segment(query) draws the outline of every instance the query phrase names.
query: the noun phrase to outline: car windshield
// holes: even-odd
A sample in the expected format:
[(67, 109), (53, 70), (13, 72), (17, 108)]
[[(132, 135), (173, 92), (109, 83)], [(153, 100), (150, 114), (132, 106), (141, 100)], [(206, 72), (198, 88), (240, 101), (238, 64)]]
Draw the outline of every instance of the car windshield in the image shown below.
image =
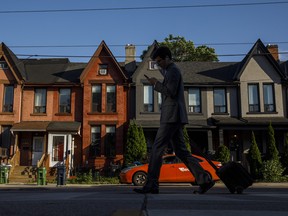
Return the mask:
[(168, 156), (163, 158), (163, 162), (161, 163), (166, 164), (170, 164), (181, 163), (181, 161), (178, 157), (174, 156)]

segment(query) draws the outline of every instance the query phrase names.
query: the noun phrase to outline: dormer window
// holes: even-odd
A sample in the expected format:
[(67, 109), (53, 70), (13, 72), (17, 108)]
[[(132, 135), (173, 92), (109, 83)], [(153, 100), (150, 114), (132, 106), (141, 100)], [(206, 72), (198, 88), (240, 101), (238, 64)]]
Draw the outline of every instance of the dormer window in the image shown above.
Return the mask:
[(99, 74), (100, 75), (107, 75), (108, 67), (108, 65), (106, 64), (100, 64), (99, 67), (99, 72), (98, 70)]
[(8, 67), (7, 63), (4, 61), (0, 61), (0, 68), (5, 69), (9, 68)]
[(158, 70), (158, 68), (156, 62), (157, 61), (151, 61), (153, 60), (149, 61), (149, 70)]

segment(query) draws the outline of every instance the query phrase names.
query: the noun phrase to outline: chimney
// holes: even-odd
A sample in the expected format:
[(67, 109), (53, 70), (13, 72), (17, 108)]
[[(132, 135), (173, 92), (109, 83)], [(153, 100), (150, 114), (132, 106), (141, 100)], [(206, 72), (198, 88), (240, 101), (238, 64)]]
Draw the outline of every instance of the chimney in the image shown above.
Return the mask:
[(125, 65), (134, 61), (135, 61), (135, 57), (136, 53), (135, 45), (131, 44), (127, 44), (125, 47), (125, 55), (126, 53), (125, 57), (126, 55), (125, 61)]
[(278, 45), (276, 45), (268, 44), (266, 47), (273, 57), (277, 62), (280, 62), (279, 57), (278, 49)]

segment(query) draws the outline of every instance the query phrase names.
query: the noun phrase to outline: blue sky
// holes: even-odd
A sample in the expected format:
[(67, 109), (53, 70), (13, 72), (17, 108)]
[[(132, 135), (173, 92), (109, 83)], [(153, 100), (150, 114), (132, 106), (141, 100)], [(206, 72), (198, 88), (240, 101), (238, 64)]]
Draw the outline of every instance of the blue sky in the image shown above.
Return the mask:
[[(84, 0), (27, 0), (23, 1), (15, 0), (0, 0), (1, 4), (0, 13), (1, 24), (0, 41), (5, 43), (18, 57), (25, 58), (19, 54), (36, 55), (67, 56), (73, 61), (87, 62), (90, 58), (73, 58), (68, 56), (92, 56), (100, 43), (103, 39), (120, 62), (125, 60), (120, 57), (125, 55), (125, 44), (136, 44), (137, 57), (141, 55), (142, 51), (155, 40), (161, 42), (170, 34), (183, 37), (187, 40), (193, 41), (196, 46), (203, 44), (213, 48), (219, 56), (220, 61), (225, 62), (241, 61), (245, 56), (233, 56), (240, 54), (246, 54), (259, 37), (265, 45), (269, 43), (278, 44), (281, 62), (288, 60), (288, 30), (287, 26), (288, 14), (288, 3), (244, 6), (222, 6), (192, 7), (168, 9), (130, 10), (98, 10), (82, 12), (18, 13), (3, 13), (3, 11), (59, 10), (76, 9), (132, 8), (139, 7), (182, 6), (187, 6), (248, 3), (281, 2), (273, 0), (220, 0), (216, 1), (210, 0)], [(82, 45), (87, 47), (54, 47), (57, 46), (73, 46)], [(54, 46), (52, 47), (28, 47), (30, 46)], [(28, 46), (23, 48), (18, 46)]]

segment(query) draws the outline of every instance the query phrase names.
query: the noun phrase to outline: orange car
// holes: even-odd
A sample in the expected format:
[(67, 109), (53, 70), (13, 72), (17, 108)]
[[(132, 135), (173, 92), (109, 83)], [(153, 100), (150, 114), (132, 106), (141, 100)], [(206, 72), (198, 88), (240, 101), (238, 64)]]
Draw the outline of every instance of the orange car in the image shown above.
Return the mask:
[[(191, 173), (184, 163), (175, 155), (164, 155), (159, 179), (159, 182), (184, 183), (190, 183), (195, 184), (195, 177)], [(147, 180), (148, 164), (144, 164), (126, 168), (122, 170), (119, 176), (121, 183), (126, 183), (130, 184), (132, 183), (137, 186), (141, 186), (145, 184)], [(214, 181), (219, 181), (219, 177), (216, 175), (215, 171), (207, 161), (202, 157), (195, 155), (192, 156), (198, 159), (200, 164), (204, 169), (211, 176)], [(222, 166), (221, 162), (213, 161), (214, 164), (218, 167)]]

